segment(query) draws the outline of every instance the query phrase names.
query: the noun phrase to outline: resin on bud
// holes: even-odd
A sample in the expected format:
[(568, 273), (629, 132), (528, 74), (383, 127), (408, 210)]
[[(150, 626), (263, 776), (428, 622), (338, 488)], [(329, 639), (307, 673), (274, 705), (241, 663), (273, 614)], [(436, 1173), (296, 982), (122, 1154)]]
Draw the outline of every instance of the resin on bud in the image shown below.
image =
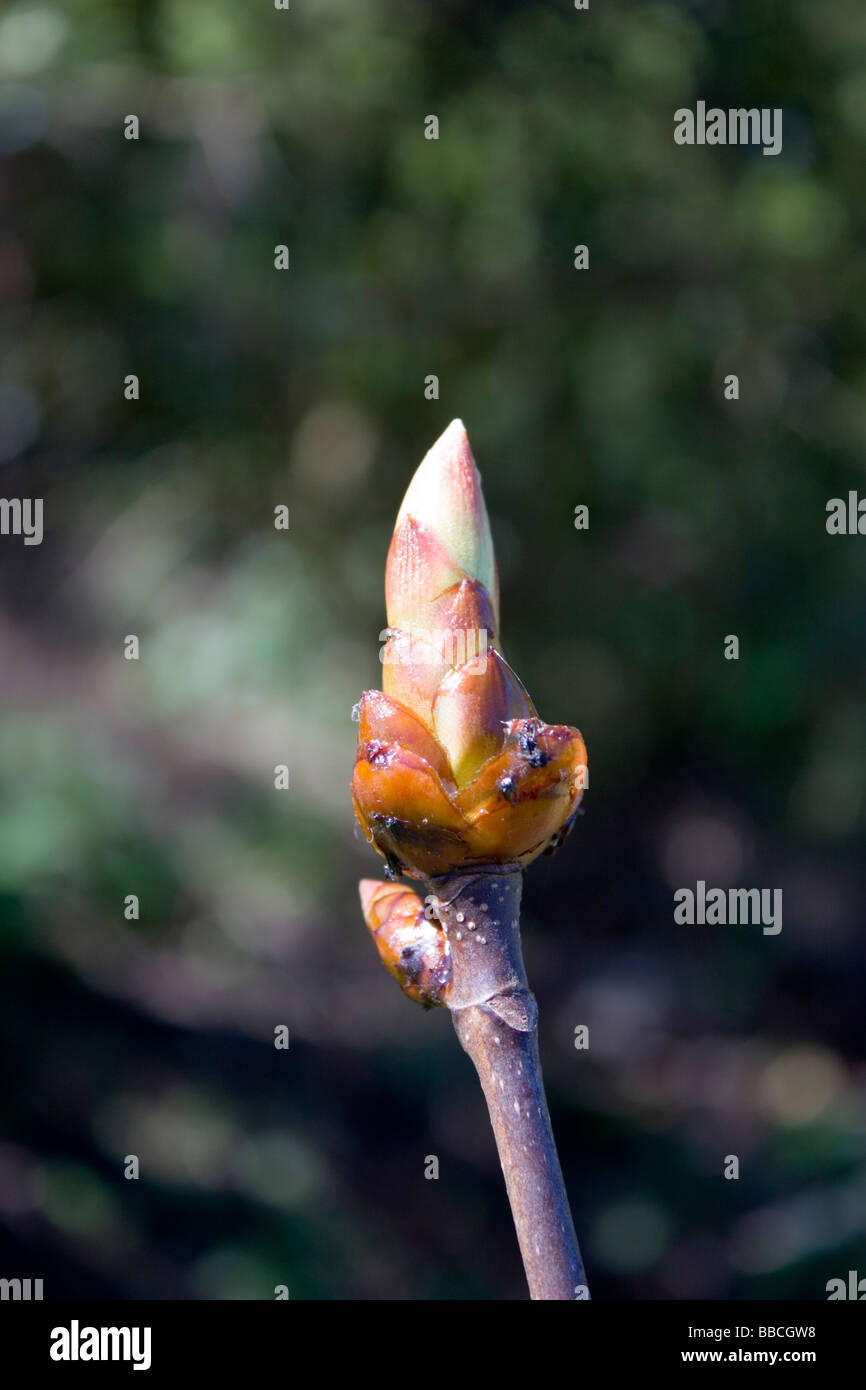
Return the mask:
[(425, 457), (412, 480), (397, 517), (386, 568), (388, 641), (384, 657), (382, 691), (367, 691), (361, 698), (359, 740), (352, 789), (357, 816), (370, 842), (385, 856), (389, 872), (427, 879), (482, 865), (526, 864), (561, 841), (573, 821), (586, 779), (586, 750), (579, 731), (564, 725), (548, 725), (539, 718), (528, 694), (501, 654), (498, 585), (490, 527), (479, 478), (462, 421), (454, 421)]

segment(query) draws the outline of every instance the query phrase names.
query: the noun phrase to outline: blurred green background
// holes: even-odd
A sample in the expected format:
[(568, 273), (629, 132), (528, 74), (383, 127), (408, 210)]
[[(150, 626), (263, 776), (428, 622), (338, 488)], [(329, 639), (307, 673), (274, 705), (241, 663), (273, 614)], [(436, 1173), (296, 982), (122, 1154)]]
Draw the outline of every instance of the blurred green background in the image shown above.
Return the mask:
[[(380, 864), (354, 827), (348, 794), (358, 693), (379, 684), (384, 562), (393, 519), (414, 466), (453, 416), (465, 419), (483, 479), (501, 567), (504, 647), (544, 717), (583, 729), (592, 783), (568, 846), (527, 875), (524, 936), (553, 1118), (594, 1296), (606, 1298), (824, 1298), (826, 1280), (866, 1269), (866, 1110), (863, 1005), (866, 540), (825, 534), (826, 500), (863, 487), (866, 440), (866, 15), (861, 0), (603, 5), (294, 0), (289, 13), (223, 0), (42, 0), (8, 4), (0, 16), (0, 348), (0, 494), (45, 498), (44, 544), (0, 539), (2, 1033), (7, 1070), (0, 1155), (0, 1275), (44, 1277), (46, 1297), (270, 1298), (280, 1283), (296, 1298), (524, 1298), (526, 1289), (480, 1089), (444, 1011), (425, 1015), (385, 976), (359, 914), (356, 883)], [(784, 107), (784, 153), (674, 146), (673, 110), (701, 99), (713, 105)], [(784, 928), (675, 926), (672, 890), (696, 882), (784, 889)], [(273, 507), (291, 507), (291, 531), (274, 531)], [(590, 246), (590, 272), (573, 269), (575, 244)], [(740, 375), (739, 403), (721, 395), (727, 373)], [(275, 764), (290, 766), (290, 791), (273, 789)], [(291, 270), (274, 270), (274, 245), (289, 245)], [(140, 401), (123, 399), (126, 374), (140, 376)], [(122, 659), (128, 633), (140, 636), (140, 661)], [(728, 633), (740, 636), (739, 662), (721, 656)], [(739, 1181), (721, 1177), (727, 1154), (740, 1156)], [(139, 115), (140, 141), (122, 138), (126, 115)], [(123, 919), (128, 893), (140, 895), (140, 921)], [(139, 1155), (141, 1179), (124, 1180), (125, 1155)], [(440, 1157), (440, 1181), (424, 1181), (425, 1156)], [(577, 504), (590, 506), (590, 530), (573, 529)], [(288, 1052), (272, 1046), (278, 1023), (292, 1030)], [(424, 139), (425, 115), (439, 116), (440, 140)], [(590, 1050), (573, 1047), (577, 1025), (590, 1026)]]

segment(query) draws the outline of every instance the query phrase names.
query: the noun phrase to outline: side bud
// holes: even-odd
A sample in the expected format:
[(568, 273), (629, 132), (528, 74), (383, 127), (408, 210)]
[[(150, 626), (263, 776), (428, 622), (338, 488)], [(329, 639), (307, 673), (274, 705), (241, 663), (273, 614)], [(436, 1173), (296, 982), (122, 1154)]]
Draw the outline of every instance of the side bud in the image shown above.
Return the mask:
[(425, 916), (424, 905), (418, 894), (398, 884), (366, 879), (359, 884), (363, 914), (383, 963), (409, 997), (427, 1008), (443, 1005), (451, 974), (449, 948), (444, 934), (439, 926)]

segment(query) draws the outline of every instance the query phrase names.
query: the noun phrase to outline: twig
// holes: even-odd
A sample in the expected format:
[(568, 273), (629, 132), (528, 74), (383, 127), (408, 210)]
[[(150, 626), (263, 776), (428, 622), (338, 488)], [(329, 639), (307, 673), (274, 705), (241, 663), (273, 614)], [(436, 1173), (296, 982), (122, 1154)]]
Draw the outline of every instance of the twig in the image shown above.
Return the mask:
[(537, 1007), (527, 982), (520, 941), (519, 920), (522, 874), (518, 867), (499, 866), (430, 880), (433, 913), (445, 931), (451, 953), (451, 981), (445, 1001), (451, 1010), (458, 1038), (476, 1067), (489, 1110), (531, 1296), (535, 1300), (571, 1300), (590, 1297), (550, 1123), (537, 1046)]

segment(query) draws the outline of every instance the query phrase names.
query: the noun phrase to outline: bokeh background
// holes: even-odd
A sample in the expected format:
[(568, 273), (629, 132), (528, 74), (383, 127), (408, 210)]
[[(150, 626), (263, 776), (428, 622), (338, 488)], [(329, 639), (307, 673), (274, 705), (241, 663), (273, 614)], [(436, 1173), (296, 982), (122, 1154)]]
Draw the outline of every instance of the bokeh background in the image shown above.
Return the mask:
[[(294, 0), (288, 13), (227, 0), (44, 0), (6, 5), (0, 18), (0, 367), (0, 494), (45, 498), (44, 544), (0, 539), (2, 1030), (6, 1070), (0, 1150), (0, 1275), (44, 1277), (46, 1297), (272, 1298), (431, 1299), (524, 1298), (522, 1271), (480, 1091), (446, 1014), (413, 1007), (382, 969), (359, 915), (356, 882), (379, 864), (354, 828), (348, 795), (359, 691), (378, 685), (385, 552), (410, 472), (452, 416), (465, 419), (482, 474), (500, 562), (505, 649), (547, 719), (579, 724), (588, 743), (592, 783), (568, 846), (527, 875), (524, 935), (555, 1129), (594, 1295), (606, 1299), (825, 1297), (826, 1280), (866, 1269), (863, 928), (865, 540), (825, 534), (826, 500), (866, 486), (866, 159), (866, 13), (860, 0), (596, 5), (400, 0)], [(784, 108), (784, 153), (674, 146), (673, 110), (697, 101)], [(672, 891), (696, 882), (784, 889), (784, 928), (675, 926)], [(741, 401), (723, 401), (727, 373), (740, 374)], [(290, 532), (274, 531), (273, 507), (291, 507)], [(590, 272), (573, 269), (575, 244), (589, 244)], [(123, 660), (123, 637), (140, 636), (140, 661)], [(740, 636), (740, 661), (722, 659), (725, 635)], [(290, 766), (290, 791), (274, 790), (275, 764)], [(139, 115), (141, 140), (123, 139), (125, 115)], [(140, 376), (140, 401), (123, 399), (126, 374)], [(128, 893), (140, 895), (140, 921), (123, 919)], [(125, 1155), (140, 1157), (139, 1181), (123, 1179)], [(739, 1181), (721, 1177), (727, 1154), (739, 1155)], [(292, 1030), (288, 1052), (272, 1046), (278, 1023)], [(274, 245), (285, 243), (292, 268), (274, 270)], [(577, 504), (591, 507), (588, 532), (572, 525)], [(439, 116), (439, 142), (424, 139), (425, 115)], [(590, 1026), (590, 1050), (574, 1049), (577, 1025)]]

